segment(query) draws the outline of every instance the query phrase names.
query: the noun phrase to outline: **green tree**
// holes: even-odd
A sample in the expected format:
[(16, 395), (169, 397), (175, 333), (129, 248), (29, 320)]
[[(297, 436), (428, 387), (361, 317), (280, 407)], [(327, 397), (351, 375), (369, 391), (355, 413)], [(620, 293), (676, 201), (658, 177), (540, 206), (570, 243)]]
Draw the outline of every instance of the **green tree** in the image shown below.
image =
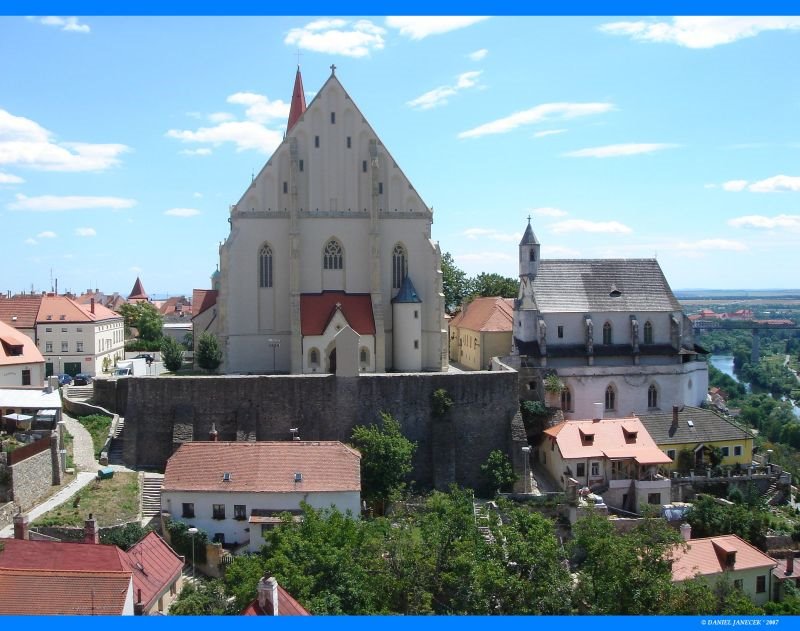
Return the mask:
[(499, 450), (493, 450), (489, 455), (486, 462), (480, 467), (487, 481), (487, 485), (490, 492), (499, 491), (508, 491), (511, 487), (518, 477), (515, 472), (508, 456), (503, 452)]
[(193, 351), (193, 332), (185, 333), (182, 343), (186, 351)]
[(374, 502), (382, 515), (386, 500), (390, 501), (399, 497), (405, 488), (407, 475), (411, 472), (413, 456), (417, 445), (402, 434), (400, 423), (389, 414), (381, 412), (381, 428), (375, 425), (354, 427), (351, 438), (353, 445), (361, 451), (361, 465), (362, 495), (367, 501)]
[(223, 581), (219, 579), (208, 581), (200, 581), (195, 585), (186, 583), (178, 598), (172, 605), (169, 611), (171, 615), (234, 615), (240, 613), (228, 602), (228, 598)]
[(172, 372), (176, 372), (181, 368), (183, 360), (183, 348), (175, 339), (169, 336), (162, 338), (160, 351), (162, 360), (166, 369)]
[(124, 318), (124, 322), (126, 330), (137, 329), (139, 339), (147, 341), (158, 341), (162, 336), (163, 318), (155, 306), (148, 302), (141, 302), (133, 304), (129, 303), (121, 306), (120, 311)]
[(752, 504), (758, 500), (751, 499), (752, 493), (746, 490), (743, 494), (744, 503), (730, 506), (724, 506), (716, 502), (713, 497), (707, 496), (698, 497), (687, 516), (687, 521), (692, 527), (693, 537), (707, 537), (730, 534), (735, 534), (759, 547), (764, 547), (768, 521), (768, 514), (763, 505), (749, 506), (748, 501)]
[(516, 279), (505, 277), (495, 273), (479, 273), (470, 283), (470, 290), (473, 296), (491, 297), (516, 298), (519, 292), (519, 281)]
[(444, 418), (454, 402), (445, 388), (439, 388), (432, 393), (431, 398), (431, 404), (432, 412), (435, 418), (440, 419)]
[(236, 555), (232, 562), (226, 567), (224, 579), (226, 595), (235, 598), (235, 609), (240, 612), (257, 597), (258, 585), (266, 570), (266, 563), (262, 555), (256, 554)]
[(445, 299), (445, 309), (450, 313), (460, 306), (466, 297), (468, 297), (471, 293), (470, 283), (465, 272), (456, 266), (452, 256), (449, 252), (445, 252), (441, 258), (441, 266), (443, 278), (443, 291)]
[(198, 340), (197, 362), (200, 367), (206, 370), (212, 371), (219, 367), (222, 361), (222, 352), (220, 348), (216, 337), (212, 334), (208, 332), (203, 332), (200, 336)]
[(149, 533), (153, 529), (143, 527), (137, 522), (131, 522), (120, 528), (102, 530), (100, 536), (101, 543), (108, 545), (115, 545), (124, 550), (127, 550)]

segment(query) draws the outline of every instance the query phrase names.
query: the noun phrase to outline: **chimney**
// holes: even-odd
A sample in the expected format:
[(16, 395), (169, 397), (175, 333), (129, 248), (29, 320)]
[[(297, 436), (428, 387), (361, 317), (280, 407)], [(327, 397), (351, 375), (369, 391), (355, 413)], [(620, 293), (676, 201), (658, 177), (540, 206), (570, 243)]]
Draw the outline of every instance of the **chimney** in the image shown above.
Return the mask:
[(275, 616), (279, 615), (278, 594), (278, 583), (274, 577), (262, 577), (258, 584), (258, 603), (262, 610), (267, 614)]
[(692, 531), (691, 525), (687, 523), (683, 523), (680, 527), (680, 532), (682, 537), (684, 541), (691, 541), (691, 529)]
[(788, 576), (793, 574), (794, 550), (789, 550), (786, 557), (786, 567), (785, 574)]
[(215, 423), (212, 422), (212, 426), (210, 431), (209, 432), (209, 440), (213, 442), (217, 442), (218, 440), (218, 431), (216, 430)]
[(672, 428), (676, 428), (678, 426), (679, 420), (679, 406), (675, 405), (673, 405), (672, 410)]
[(19, 513), (13, 517), (14, 538), (23, 540), (28, 539), (28, 518), (27, 514)]
[(137, 588), (137, 600), (134, 604), (134, 615), (140, 616), (144, 614), (144, 608), (142, 600), (142, 592), (141, 588)]
[(594, 408), (594, 412), (593, 421), (599, 421), (603, 419), (604, 409), (604, 403), (601, 402), (593, 404)]
[(90, 300), (90, 311), (93, 315), (95, 312), (95, 299), (92, 297)]
[(84, 533), (84, 543), (91, 544), (99, 544), (99, 530), (97, 526), (97, 521), (90, 512), (89, 517), (85, 520)]

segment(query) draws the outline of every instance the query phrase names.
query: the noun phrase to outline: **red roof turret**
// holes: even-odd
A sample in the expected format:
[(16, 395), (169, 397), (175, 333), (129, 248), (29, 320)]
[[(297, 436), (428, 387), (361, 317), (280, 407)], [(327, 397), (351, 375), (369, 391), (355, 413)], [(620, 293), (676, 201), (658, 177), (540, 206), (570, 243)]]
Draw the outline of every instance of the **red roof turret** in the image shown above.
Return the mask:
[(306, 104), (300, 68), (298, 65), (292, 97), (290, 110), (287, 127), (287, 134), (306, 110)]

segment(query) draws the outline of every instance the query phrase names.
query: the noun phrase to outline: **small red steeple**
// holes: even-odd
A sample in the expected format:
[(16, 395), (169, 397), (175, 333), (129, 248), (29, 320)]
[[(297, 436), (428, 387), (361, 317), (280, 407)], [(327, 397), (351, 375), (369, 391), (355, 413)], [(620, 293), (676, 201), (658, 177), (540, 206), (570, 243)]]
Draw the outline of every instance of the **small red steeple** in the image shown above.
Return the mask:
[(301, 74), (299, 64), (298, 66), (294, 86), (290, 110), (287, 127), (287, 134), (306, 110), (306, 104)]

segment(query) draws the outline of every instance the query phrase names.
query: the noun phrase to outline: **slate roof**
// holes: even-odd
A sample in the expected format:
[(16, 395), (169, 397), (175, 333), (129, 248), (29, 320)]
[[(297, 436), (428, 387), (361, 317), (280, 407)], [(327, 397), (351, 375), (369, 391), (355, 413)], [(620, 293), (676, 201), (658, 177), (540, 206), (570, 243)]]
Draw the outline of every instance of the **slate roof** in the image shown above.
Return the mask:
[[(575, 312), (579, 313), (649, 311), (682, 311), (681, 306), (671, 290), (656, 259), (542, 259), (534, 282), (533, 291), (539, 310), (544, 313), (556, 312)], [(615, 297), (611, 295), (615, 288), (620, 294)]]
[[(287, 441), (241, 442), (209, 442), (186, 442), (168, 459), (162, 491), (298, 492), (360, 491), (360, 453), (338, 441)], [(302, 473), (302, 481), (295, 483), (295, 473)], [(230, 480), (226, 482), (223, 478), (225, 473), (230, 473)]]
[(376, 330), (370, 294), (351, 294), (341, 291), (324, 291), (318, 294), (301, 294), (300, 302), (301, 318), (301, 334), (307, 336), (322, 335), (334, 314), (338, 305), (348, 323), (353, 330), (360, 335), (375, 335)]
[(422, 303), (409, 276), (407, 274), (404, 278), (397, 295), (392, 299), (391, 303)]
[(0, 321), (6, 322), (9, 325), (19, 329), (34, 329), (42, 300), (42, 295), (37, 296), (6, 298), (0, 297)]
[[(679, 410), (677, 426), (673, 426), (673, 411), (658, 413), (643, 413), (638, 415), (640, 419), (655, 442), (660, 445), (687, 443), (702, 443), (720, 441), (743, 440), (751, 440), (754, 436), (749, 432), (740, 428), (711, 410), (689, 406), (685, 406)], [(688, 424), (689, 419), (693, 422), (693, 427)]]
[(138, 602), (139, 594), (141, 594), (141, 601), (145, 609), (149, 609), (157, 599), (181, 575), (184, 559), (180, 556), (155, 532), (150, 532), (126, 552), (129, 567), (133, 575), (134, 601)]
[(480, 297), (467, 304), (451, 323), (451, 326), (475, 331), (490, 332), (511, 332), (513, 323), (513, 308), (514, 300), (497, 297)]
[(538, 245), (539, 243), (532, 229), (530, 219), (519, 245)]
[[(715, 537), (691, 539), (686, 550), (677, 546), (673, 550), (672, 581), (680, 581), (690, 579), (699, 574), (705, 576), (720, 574), (727, 570), (737, 571), (761, 568), (770, 569), (776, 567), (777, 562), (734, 534)], [(726, 567), (726, 559), (728, 551), (735, 552), (735, 562), (732, 568)]]

